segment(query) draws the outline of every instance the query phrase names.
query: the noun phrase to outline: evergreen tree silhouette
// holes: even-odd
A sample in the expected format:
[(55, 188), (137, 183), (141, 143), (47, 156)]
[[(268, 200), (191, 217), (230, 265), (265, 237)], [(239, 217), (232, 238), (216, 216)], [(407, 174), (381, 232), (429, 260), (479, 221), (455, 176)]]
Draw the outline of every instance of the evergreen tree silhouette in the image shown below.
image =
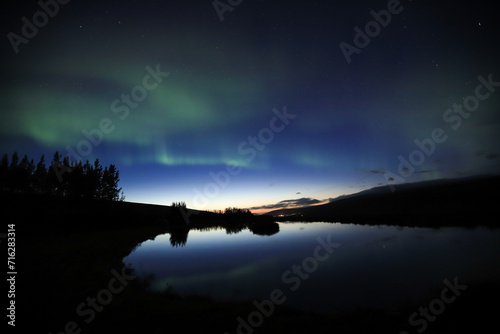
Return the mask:
[(40, 159), (40, 160), (36, 166), (33, 176), (33, 184), (34, 192), (36, 193), (43, 194), (47, 194), (47, 172), (45, 164), (45, 155), (42, 155)]
[(68, 177), (69, 177), (70, 181), (69, 188), (69, 192), (68, 196), (75, 199), (83, 199), (84, 187), (85, 187), (84, 183), (85, 181), (82, 162), (80, 161), (77, 163), (72, 165), (72, 170)]
[(0, 190), (4, 191), (8, 189), (8, 182), (9, 164), (8, 155), (4, 154), (1, 161), (0, 166)]
[(35, 169), (35, 164), (33, 159), (31, 159), (28, 164), (27, 173), (26, 172), (27, 181), (27, 185), (28, 189), (26, 190), (30, 193), (32, 193), (34, 192), (33, 185), (33, 181), (34, 181), (33, 177)]
[(13, 170), (17, 168), (19, 163), (19, 158), (17, 152), (17, 151), (13, 153), (11, 162), (10, 166), (10, 170)]
[(84, 172), (83, 181), (83, 186), (82, 197), (85, 199), (89, 199), (93, 198), (93, 193), (94, 193), (92, 180), (93, 168), (89, 161), (87, 159), (85, 163), (83, 166), (83, 174)]
[(109, 167), (109, 169), (106, 167), (103, 173), (102, 184), (102, 198), (108, 200), (116, 201), (120, 199), (120, 194), (121, 188), (118, 188), (119, 176), (119, 172), (116, 168), (112, 163)]
[(103, 199), (102, 180), (103, 170), (98, 158), (94, 162), (93, 175), (92, 179), (93, 183), (93, 198), (96, 199)]
[(20, 172), (19, 157), (17, 153), (18, 152), (14, 152), (12, 156), (11, 162), (9, 167), (7, 184), (8, 183), (9, 188), (14, 191), (17, 192), (19, 191), (20, 181)]
[(48, 176), (47, 193), (50, 195), (60, 196), (62, 195), (60, 183), (62, 182), (61, 169), (61, 162), (60, 160), (61, 156), (57, 150), (54, 155), (49, 169), (48, 170)]
[(54, 197), (65, 197), (77, 200), (83, 199), (92, 200), (124, 201), (123, 189), (118, 186), (119, 180), (119, 172), (115, 165), (111, 164), (103, 169), (103, 167), (97, 158), (92, 165), (88, 160), (83, 165), (81, 161), (70, 161), (69, 156), (63, 157), (56, 151), (49, 167), (47, 169), (44, 154), (36, 165), (33, 159), (29, 160), (28, 156), (24, 155), (20, 162), (17, 152), (13, 153), (10, 163), (8, 155), (5, 153), (0, 163), (0, 190), (4, 192), (29, 193)]
[(31, 174), (29, 161), (27, 156), (26, 153), (23, 157), (16, 170), (15, 169), (14, 180), (15, 184), (18, 185), (19, 189), (17, 189), (21, 192), (28, 192), (29, 188), (30, 188)]

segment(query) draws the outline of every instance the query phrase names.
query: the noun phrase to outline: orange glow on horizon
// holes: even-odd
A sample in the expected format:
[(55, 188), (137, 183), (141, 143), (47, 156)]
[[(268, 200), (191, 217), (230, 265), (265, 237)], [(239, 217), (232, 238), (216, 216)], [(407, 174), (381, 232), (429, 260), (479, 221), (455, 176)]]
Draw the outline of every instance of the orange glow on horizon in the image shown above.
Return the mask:
[(292, 207), (285, 207), (269, 209), (265, 209), (251, 210), (252, 213), (258, 215), (265, 214), (272, 211), (288, 209), (297, 209), (315, 206), (321, 205), (329, 203), (328, 201), (324, 201), (319, 203), (318, 203), (301, 207), (294, 206)]

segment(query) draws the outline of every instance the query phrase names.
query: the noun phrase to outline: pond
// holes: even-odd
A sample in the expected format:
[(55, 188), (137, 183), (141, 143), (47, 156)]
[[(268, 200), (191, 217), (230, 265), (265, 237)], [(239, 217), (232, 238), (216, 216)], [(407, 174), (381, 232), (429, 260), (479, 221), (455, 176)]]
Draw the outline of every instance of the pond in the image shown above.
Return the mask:
[(287, 306), (320, 312), (330, 312), (338, 308), (357, 307), (395, 308), (410, 303), (430, 301), (443, 288), (445, 278), (451, 282), (456, 279), (460, 285), (473, 285), (500, 279), (500, 229), (476, 228), (472, 229), (456, 228), (429, 229), (378, 225), (374, 226), (319, 222), (315, 223), (280, 223), (280, 232), (270, 236), (255, 235), (247, 229), (237, 233), (228, 233), (225, 229), (191, 230), (187, 236), (164, 234), (141, 244), (123, 260), (140, 277), (150, 277), (151, 288), (155, 290), (169, 289), (181, 295), (201, 295), (220, 300), (240, 300), (269, 299), (272, 291), (279, 289)]

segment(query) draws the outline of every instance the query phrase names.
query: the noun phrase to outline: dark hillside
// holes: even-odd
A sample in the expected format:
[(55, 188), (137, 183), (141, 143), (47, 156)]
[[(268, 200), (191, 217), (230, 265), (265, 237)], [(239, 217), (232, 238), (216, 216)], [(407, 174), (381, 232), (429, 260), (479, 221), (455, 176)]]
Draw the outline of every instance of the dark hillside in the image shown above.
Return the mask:
[(280, 220), (331, 221), (362, 223), (379, 223), (403, 225), (434, 226), (455, 226), (496, 225), (500, 214), (497, 208), (500, 188), (500, 176), (484, 177), (405, 184), (396, 186), (393, 192), (388, 186), (376, 188), (322, 205), (297, 209), (276, 210), (267, 214), (275, 216), (283, 215), (285, 217), (276, 217)]

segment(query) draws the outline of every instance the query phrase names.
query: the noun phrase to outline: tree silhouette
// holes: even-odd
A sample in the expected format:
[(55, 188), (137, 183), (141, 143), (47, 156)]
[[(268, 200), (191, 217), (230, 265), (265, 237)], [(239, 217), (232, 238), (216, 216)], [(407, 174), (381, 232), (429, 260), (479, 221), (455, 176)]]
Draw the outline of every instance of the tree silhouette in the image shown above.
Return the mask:
[[(21, 181), (19, 158), (17, 152), (14, 152), (12, 156), (12, 160), (10, 164), (8, 180), (7, 181), (10, 187), (15, 186), (13, 185), (18, 185), (18, 188), (20, 188), (22, 185), (20, 181)], [(21, 189), (16, 189), (18, 191)]]
[(17, 152), (14, 152), (12, 156), (12, 160), (10, 165), (10, 169), (13, 170), (14, 170), (18, 167), (19, 159)]
[(0, 189), (3, 190), (7, 189), (9, 185), (8, 183), (9, 177), (9, 162), (7, 154), (4, 154), (0, 164)]
[(94, 195), (94, 199), (102, 199), (103, 197), (102, 181), (103, 171), (102, 167), (98, 159), (94, 160), (94, 164), (91, 181), (93, 186)]
[(21, 192), (28, 192), (30, 189), (31, 176), (34, 168), (33, 163), (29, 161), (27, 155), (24, 155), (15, 172), (14, 181), (17, 185), (18, 184)]
[(69, 197), (77, 199), (81, 199), (85, 196), (83, 196), (85, 184), (84, 185), (85, 180), (85, 176), (83, 170), (83, 166), (80, 160), (78, 163), (71, 165), (72, 172), (68, 175), (69, 181)]
[(228, 216), (251, 216), (253, 215), (249, 209), (244, 209), (232, 207), (229, 207), (225, 209), (224, 214)]
[(101, 195), (103, 199), (115, 201), (119, 200), (121, 188), (118, 188), (119, 176), (119, 172), (116, 168), (115, 165), (111, 164), (108, 169), (107, 166), (104, 170), (101, 183), (102, 184), (101, 189), (102, 192)]
[(40, 160), (36, 166), (32, 179), (33, 185), (33, 189), (35, 193), (39, 193), (41, 194), (46, 192), (47, 186), (47, 172), (45, 164), (45, 157), (43, 154), (40, 159)]
[(119, 172), (115, 165), (103, 168), (97, 158), (92, 165), (88, 160), (83, 165), (81, 161), (70, 161), (69, 156), (63, 157), (56, 151), (50, 165), (47, 169), (45, 162), (45, 155), (42, 155), (36, 166), (34, 160), (24, 155), (20, 162), (18, 153), (14, 151), (10, 164), (8, 154), (4, 155), (0, 163), (0, 191), (4, 192), (25, 193), (32, 193), (40, 195), (59, 197), (65, 197), (73, 199), (120, 201), (124, 200), (122, 189), (118, 186), (119, 180)]
[(186, 209), (186, 203), (183, 201), (179, 202), (172, 202), (172, 205), (170, 206), (175, 207)]
[(61, 167), (62, 165), (60, 159), (60, 155), (58, 151), (56, 151), (53, 157), (51, 164), (51, 168), (48, 169), (48, 195), (63, 196), (61, 189), (62, 188), (61, 184), (63, 180), (61, 173)]

